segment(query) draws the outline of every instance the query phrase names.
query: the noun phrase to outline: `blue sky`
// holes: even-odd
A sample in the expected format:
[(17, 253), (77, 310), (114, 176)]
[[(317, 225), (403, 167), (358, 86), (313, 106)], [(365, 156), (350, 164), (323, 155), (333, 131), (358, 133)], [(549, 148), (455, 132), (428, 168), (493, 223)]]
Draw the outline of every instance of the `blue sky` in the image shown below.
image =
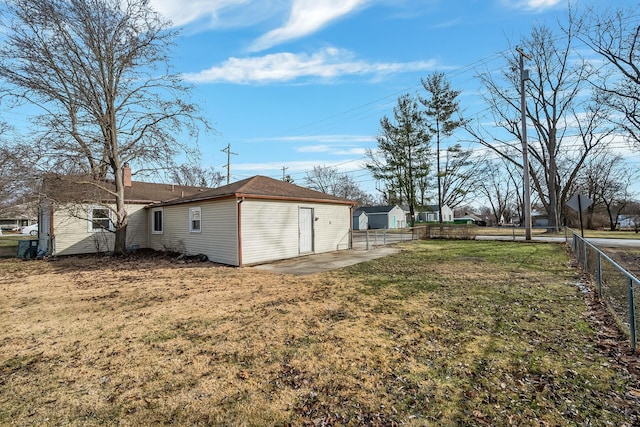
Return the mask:
[(232, 181), (258, 174), (281, 178), (283, 166), (298, 184), (303, 184), (305, 173), (316, 165), (331, 165), (350, 173), (365, 190), (375, 192), (375, 183), (363, 167), (365, 149), (375, 147), (380, 118), (391, 114), (399, 95), (420, 91), (420, 79), (435, 71), (445, 72), (454, 89), (462, 90), (459, 103), (467, 116), (485, 108), (480, 97), (479, 81), (474, 77), (479, 69), (493, 70), (503, 65), (497, 54), (529, 33), (534, 23), (546, 23), (553, 27), (566, 18), (567, 0), (187, 0), (152, 0), (151, 5), (182, 31), (174, 52), (176, 70), (195, 86), (195, 100), (201, 104), (217, 133), (200, 141), (204, 165), (223, 171), (228, 158), (221, 151), (228, 143), (235, 154), (231, 160)]

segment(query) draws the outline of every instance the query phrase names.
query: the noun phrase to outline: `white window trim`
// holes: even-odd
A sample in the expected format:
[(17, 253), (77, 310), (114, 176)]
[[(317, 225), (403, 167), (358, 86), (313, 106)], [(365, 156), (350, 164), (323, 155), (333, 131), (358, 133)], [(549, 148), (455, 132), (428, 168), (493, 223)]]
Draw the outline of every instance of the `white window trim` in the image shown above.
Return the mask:
[[(151, 233), (159, 235), (163, 234), (164, 228), (164, 214), (162, 206), (161, 208), (153, 208), (151, 214)], [(160, 229), (159, 231), (155, 230), (155, 213), (157, 212), (161, 212), (161, 220)]]
[[(89, 233), (98, 233), (112, 231), (114, 230), (113, 218), (113, 214), (112, 210), (105, 206), (99, 205), (91, 205), (88, 209), (88, 225), (87, 225)], [(94, 223), (93, 222), (93, 211), (96, 209), (106, 209), (108, 212), (109, 225), (108, 228), (99, 228), (97, 229), (93, 227)]]
[[(202, 231), (202, 218), (201, 207), (192, 207), (194, 208), (189, 208), (189, 231), (192, 233), (201, 233)], [(196, 229), (193, 228), (193, 221), (194, 215), (197, 211), (198, 214), (200, 223), (200, 228)]]

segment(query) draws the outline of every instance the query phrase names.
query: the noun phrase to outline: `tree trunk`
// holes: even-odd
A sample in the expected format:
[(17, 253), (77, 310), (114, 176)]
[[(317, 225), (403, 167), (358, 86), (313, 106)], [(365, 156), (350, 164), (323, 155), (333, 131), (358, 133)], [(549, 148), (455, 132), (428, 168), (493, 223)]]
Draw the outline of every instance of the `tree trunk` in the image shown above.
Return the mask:
[(437, 146), (436, 148), (437, 154), (436, 159), (437, 157), (437, 175), (438, 197), (438, 213), (439, 223), (441, 224), (443, 223), (442, 212), (442, 189), (441, 182), (440, 159), (440, 131), (439, 120), (436, 120), (436, 142)]
[(126, 242), (126, 237), (127, 223), (120, 225), (119, 223), (116, 227), (115, 234), (114, 255), (120, 256), (124, 256), (128, 254)]
[(556, 150), (557, 143), (556, 138), (556, 128), (551, 128), (549, 134), (549, 160), (547, 181), (549, 202), (548, 205), (548, 225), (549, 229), (553, 228), (555, 232), (559, 230), (558, 221), (559, 217), (558, 212), (558, 196), (556, 176), (557, 175)]

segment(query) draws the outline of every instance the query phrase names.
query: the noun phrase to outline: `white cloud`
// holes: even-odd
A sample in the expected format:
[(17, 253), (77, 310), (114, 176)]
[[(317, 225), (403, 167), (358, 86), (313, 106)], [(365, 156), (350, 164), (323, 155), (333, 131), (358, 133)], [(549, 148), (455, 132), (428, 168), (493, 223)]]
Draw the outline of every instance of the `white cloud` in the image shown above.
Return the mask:
[(333, 155), (363, 155), (366, 153), (366, 149), (361, 147), (355, 147), (336, 145), (324, 145), (319, 145), (304, 146), (295, 148), (296, 152), (307, 153), (325, 153)]
[(348, 144), (353, 144), (365, 142), (376, 142), (375, 138), (369, 135), (354, 135), (344, 134), (340, 135), (331, 134), (327, 135), (316, 135), (294, 136), (259, 138), (251, 140), (254, 142), (315, 142), (327, 144), (337, 143)]
[(372, 1), (368, 0), (292, 0), (291, 12), (288, 20), (284, 26), (270, 31), (254, 41), (250, 47), (250, 51), (254, 52), (264, 50), (286, 41), (306, 36), (320, 30), (331, 22), (362, 8)]
[(502, 0), (502, 3), (507, 6), (513, 8), (522, 9), (530, 11), (541, 11), (552, 8), (556, 7), (567, 2), (564, 0)]
[(267, 172), (281, 172), (283, 167), (287, 167), (286, 172), (289, 173), (310, 171), (316, 166), (320, 165), (334, 167), (343, 172), (358, 170), (362, 169), (362, 159), (352, 159), (347, 161), (343, 160), (339, 161), (329, 162), (318, 160), (309, 160), (281, 162), (247, 163), (234, 163), (233, 168), (234, 171), (241, 171), (245, 172), (249, 171), (254, 173)]
[(206, 17), (213, 21), (217, 20), (218, 13), (225, 7), (235, 4), (241, 4), (246, 2), (242, 0), (236, 1), (230, 0), (204, 1), (182, 1), (178, 2), (174, 0), (151, 0), (151, 7), (167, 19), (172, 21), (173, 25), (177, 26), (181, 26)]
[(343, 49), (327, 48), (312, 54), (277, 53), (258, 57), (238, 58), (234, 57), (230, 58), (220, 65), (197, 73), (187, 73), (182, 76), (185, 80), (195, 83), (217, 83), (221, 82), (239, 84), (264, 84), (278, 82), (288, 82), (303, 78), (311, 78), (332, 79), (347, 75), (353, 75), (378, 77), (391, 74), (430, 70), (436, 66), (435, 61), (395, 62), (388, 63), (382, 62), (372, 63), (355, 59), (352, 53)]
[(248, 27), (265, 20), (270, 17), (280, 15), (287, 10), (281, 1), (273, 0), (184, 0), (180, 1), (172, 0), (150, 0), (152, 8), (160, 13), (165, 19), (170, 20), (175, 27), (186, 26), (197, 22), (202, 28), (225, 28)]

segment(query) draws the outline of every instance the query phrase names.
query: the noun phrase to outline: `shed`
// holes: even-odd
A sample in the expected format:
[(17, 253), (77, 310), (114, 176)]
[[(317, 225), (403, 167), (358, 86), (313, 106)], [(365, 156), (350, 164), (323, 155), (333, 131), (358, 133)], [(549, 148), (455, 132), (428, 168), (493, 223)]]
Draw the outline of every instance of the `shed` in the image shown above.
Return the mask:
[(353, 225), (352, 223), (353, 230), (367, 230), (369, 227), (368, 216), (366, 212), (359, 210), (355, 210), (352, 217), (353, 219)]
[(368, 227), (371, 229), (394, 229), (406, 227), (406, 220), (404, 210), (396, 205), (392, 206), (384, 206), (362, 207), (358, 208), (355, 213), (359, 214), (362, 212), (366, 213), (368, 218)]
[(150, 230), (149, 247), (158, 250), (168, 249), (187, 254), (204, 254), (212, 261), (237, 266), (256, 264), (310, 254), (348, 249), (352, 246), (350, 237), (353, 202), (282, 181), (263, 176), (255, 176), (238, 182), (178, 199), (148, 206)]

